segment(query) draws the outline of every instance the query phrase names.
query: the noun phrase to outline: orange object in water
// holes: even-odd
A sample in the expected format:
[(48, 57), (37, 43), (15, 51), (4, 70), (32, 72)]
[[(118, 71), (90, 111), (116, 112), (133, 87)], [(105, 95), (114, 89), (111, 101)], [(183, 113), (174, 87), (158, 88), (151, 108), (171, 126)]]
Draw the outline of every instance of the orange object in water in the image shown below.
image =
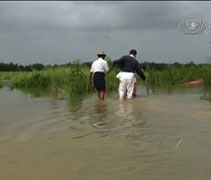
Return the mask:
[(199, 80), (195, 80), (183, 83), (186, 85), (199, 85), (204, 83), (204, 80), (202, 79), (197, 79)]

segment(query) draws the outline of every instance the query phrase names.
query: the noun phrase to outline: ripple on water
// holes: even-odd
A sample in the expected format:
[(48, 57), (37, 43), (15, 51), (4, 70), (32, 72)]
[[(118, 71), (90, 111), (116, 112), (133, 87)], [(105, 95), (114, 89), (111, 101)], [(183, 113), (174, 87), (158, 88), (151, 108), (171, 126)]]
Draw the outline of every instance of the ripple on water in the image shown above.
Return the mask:
[[(116, 98), (116, 95), (111, 95), (103, 102), (97, 101), (96, 94), (80, 100), (69, 101), (44, 98), (33, 99), (19, 94), (7, 95), (8, 101), (5, 98), (1, 106), (6, 102), (9, 103), (5, 106), (13, 108), (13, 113), (7, 113), (1, 110), (1, 114), (5, 114), (5, 119), (12, 117), (16, 120), (5, 123), (5, 120), (0, 121), (1, 125), (0, 138), (0, 165), (4, 174), (0, 173), (0, 176), (5, 179), (11, 179), (11, 170), (16, 174), (17, 179), (21, 179), (22, 175), (20, 170), (24, 169), (26, 179), (59, 179), (61, 176), (67, 179), (122, 179), (142, 179), (146, 180), (176, 178), (211, 177), (210, 168), (211, 162), (209, 159), (211, 147), (210, 140), (211, 140), (210, 102), (200, 100), (200, 92), (188, 90), (183, 92), (173, 91), (168, 93), (162, 92), (148, 96), (143, 95), (144, 91), (139, 89), (142, 94), (137, 98), (132, 100), (120, 101)], [(15, 105), (9, 105), (14, 101)], [(18, 106), (24, 104), (24, 108)]]

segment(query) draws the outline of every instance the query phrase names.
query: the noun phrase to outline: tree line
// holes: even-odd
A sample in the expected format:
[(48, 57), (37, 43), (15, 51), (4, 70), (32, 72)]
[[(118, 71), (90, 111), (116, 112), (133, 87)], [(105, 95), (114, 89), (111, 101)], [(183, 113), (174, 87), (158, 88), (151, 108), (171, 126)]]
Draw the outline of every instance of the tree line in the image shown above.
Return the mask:
[[(9, 63), (0, 63), (0, 71), (30, 71), (37, 70), (39, 71), (48, 68), (65, 67), (78, 66), (76, 65), (91, 67), (92, 62), (85, 62), (81, 63), (78, 59), (77, 61), (69, 62), (65, 64), (59, 64), (61, 65), (56, 64), (52, 65), (45, 65), (38, 63), (27, 65), (20, 65), (17, 63), (15, 64), (11, 62)], [(188, 63), (177, 63), (179, 62), (171, 63), (159, 63), (143, 61), (145, 62), (141, 63), (140, 63), (143, 69), (147, 71), (148, 70), (156, 70), (161, 71), (170, 68), (174, 68), (174, 67), (178, 68), (187, 67), (196, 67), (196, 66), (200, 67), (208, 65), (209, 64), (203, 63), (205, 64), (196, 64), (192, 61)], [(109, 59), (107, 59), (109, 65), (113, 64), (111, 63), (113, 62)]]

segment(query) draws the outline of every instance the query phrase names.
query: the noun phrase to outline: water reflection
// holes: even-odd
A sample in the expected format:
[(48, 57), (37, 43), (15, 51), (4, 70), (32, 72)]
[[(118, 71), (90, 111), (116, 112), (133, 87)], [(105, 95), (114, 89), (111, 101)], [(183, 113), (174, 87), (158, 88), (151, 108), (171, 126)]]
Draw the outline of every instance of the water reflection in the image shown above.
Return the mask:
[(95, 104), (94, 113), (94, 117), (92, 122), (92, 126), (94, 127), (103, 126), (101, 125), (106, 125), (105, 118), (106, 120), (108, 110), (108, 106), (106, 101), (96, 101)]
[(129, 101), (121, 102), (119, 104), (119, 111), (117, 112), (120, 117), (124, 120), (133, 121), (135, 120), (135, 116), (134, 112), (136, 107), (134, 106), (134, 102), (131, 101), (131, 100), (127, 100)]
[(105, 118), (108, 110), (108, 107), (107, 102), (103, 101), (97, 101), (95, 104), (95, 112), (98, 116), (99, 119), (101, 119)]
[(69, 97), (68, 102), (68, 108), (70, 112), (74, 113), (80, 110), (82, 106), (83, 98), (84, 97), (76, 96), (78, 97), (74, 96), (73, 97)]
[(115, 113), (119, 116), (118, 119), (120, 120), (120, 124), (121, 130), (120, 130), (123, 134), (128, 135), (136, 135), (140, 134), (140, 130), (139, 129), (146, 125), (146, 121), (147, 122), (144, 118), (144, 113), (146, 108), (146, 104), (144, 100), (138, 99), (131, 99), (133, 100), (128, 100), (119, 102), (119, 108), (117, 112)]

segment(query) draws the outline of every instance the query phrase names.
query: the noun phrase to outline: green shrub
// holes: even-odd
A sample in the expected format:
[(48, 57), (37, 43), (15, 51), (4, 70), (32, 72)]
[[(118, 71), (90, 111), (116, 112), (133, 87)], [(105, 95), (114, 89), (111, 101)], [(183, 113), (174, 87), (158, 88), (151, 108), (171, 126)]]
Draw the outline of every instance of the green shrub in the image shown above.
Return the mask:
[[(0, 87), (4, 79), (10, 79), (12, 88), (27, 89), (41, 89), (50, 94), (58, 95), (59, 94), (80, 95), (95, 91), (94, 87), (90, 87), (88, 86), (90, 70), (88, 66), (79, 64), (80, 63), (75, 63), (72, 65), (67, 67), (61, 67), (47, 68), (43, 70), (39, 71), (25, 72), (16, 72), (0, 73)], [(169, 67), (162, 70), (150, 70), (145, 73), (147, 79), (147, 83), (151, 86), (171, 86), (185, 83), (185, 82), (201, 78), (203, 78), (205, 86), (211, 87), (211, 65), (206, 66), (174, 67)], [(114, 68), (111, 72), (106, 74), (106, 85), (107, 91), (112, 91), (118, 89), (119, 81), (116, 76), (120, 69)], [(138, 83), (142, 82), (138, 76)]]

